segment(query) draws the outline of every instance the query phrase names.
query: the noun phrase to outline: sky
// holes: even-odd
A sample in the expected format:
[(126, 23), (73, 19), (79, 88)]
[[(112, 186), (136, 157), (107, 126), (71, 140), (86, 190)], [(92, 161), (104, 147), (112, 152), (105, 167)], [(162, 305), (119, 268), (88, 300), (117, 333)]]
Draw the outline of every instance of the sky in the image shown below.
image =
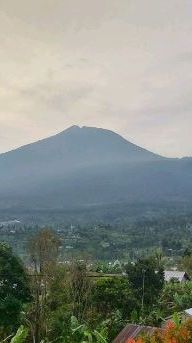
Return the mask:
[(56, 134), (72, 125), (103, 127), (115, 131), (134, 143), (162, 155), (175, 157), (192, 156), (192, 0), (38, 0), (0, 0), (0, 152), (4, 152), (33, 141)]

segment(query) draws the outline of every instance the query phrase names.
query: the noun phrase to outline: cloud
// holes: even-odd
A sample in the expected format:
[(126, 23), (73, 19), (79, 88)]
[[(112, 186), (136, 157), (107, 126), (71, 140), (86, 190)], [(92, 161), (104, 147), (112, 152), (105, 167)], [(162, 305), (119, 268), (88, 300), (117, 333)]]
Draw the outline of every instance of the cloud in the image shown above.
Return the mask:
[(192, 74), (191, 70), (192, 58), (191, 36), (192, 32), (191, 13), (191, 0), (147, 0), (143, 3), (139, 0), (81, 0), (36, 0), (29, 2), (22, 0), (1, 0), (0, 23), (0, 36), (1, 42), (0, 61), (1, 65), (0, 82), (0, 152), (5, 151), (17, 146), (51, 135), (74, 124), (105, 127), (116, 131), (138, 144), (156, 152), (169, 156), (192, 155), (190, 128), (192, 124), (191, 108)]

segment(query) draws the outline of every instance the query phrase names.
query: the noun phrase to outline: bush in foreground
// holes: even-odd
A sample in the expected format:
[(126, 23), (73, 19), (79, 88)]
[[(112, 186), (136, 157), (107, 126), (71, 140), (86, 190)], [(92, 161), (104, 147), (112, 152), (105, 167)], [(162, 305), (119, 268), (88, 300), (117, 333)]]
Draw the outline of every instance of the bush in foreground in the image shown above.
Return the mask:
[(161, 330), (157, 330), (152, 336), (147, 336), (139, 337), (136, 339), (130, 339), (126, 342), (129, 343), (191, 343), (192, 341), (192, 319), (190, 319), (185, 322), (180, 324), (181, 323), (175, 323), (172, 321), (169, 322), (164, 330), (160, 331)]

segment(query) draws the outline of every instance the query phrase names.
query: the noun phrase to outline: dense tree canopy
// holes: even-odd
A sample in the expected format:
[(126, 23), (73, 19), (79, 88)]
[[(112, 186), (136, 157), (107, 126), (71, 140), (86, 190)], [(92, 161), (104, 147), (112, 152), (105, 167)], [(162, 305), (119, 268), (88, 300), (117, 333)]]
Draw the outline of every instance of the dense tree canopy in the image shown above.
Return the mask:
[(140, 303), (142, 308), (151, 306), (155, 304), (162, 289), (164, 284), (164, 275), (163, 268), (159, 266), (159, 269), (156, 269), (157, 265), (156, 260), (149, 258), (139, 259), (135, 264), (129, 263), (126, 267), (126, 271), (128, 279), (134, 291), (136, 297)]
[(22, 263), (13, 253), (11, 248), (6, 245), (1, 243), (0, 246), (0, 327), (13, 328), (17, 327), (19, 323), (21, 310), (24, 304), (28, 303), (31, 299), (29, 287), (29, 281)]

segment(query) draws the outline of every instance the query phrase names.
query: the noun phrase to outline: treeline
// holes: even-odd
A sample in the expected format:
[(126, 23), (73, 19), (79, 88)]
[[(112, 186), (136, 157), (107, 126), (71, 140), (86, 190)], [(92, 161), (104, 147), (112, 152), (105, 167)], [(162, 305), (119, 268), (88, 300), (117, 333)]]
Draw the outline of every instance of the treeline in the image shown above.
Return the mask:
[[(75, 225), (53, 224), (53, 228), (58, 235), (62, 243), (59, 252), (61, 261), (65, 259), (68, 260), (70, 255), (76, 258), (81, 255), (86, 251), (87, 256), (89, 256), (94, 260), (98, 260), (113, 261), (117, 259), (124, 261), (133, 260), (150, 255), (157, 249), (161, 249), (164, 255), (168, 257), (170, 261), (173, 260), (173, 264), (182, 256), (184, 252), (189, 246), (192, 239), (192, 216), (187, 216), (183, 216), (147, 219), (145, 217), (141, 220), (133, 222), (122, 222), (115, 225), (104, 224), (86, 225)], [(14, 249), (15, 253), (25, 259), (29, 256), (26, 251), (26, 244), (30, 237), (37, 233), (41, 228), (37, 226), (25, 226), (21, 227), (18, 226), (14, 227), (8, 227), (5, 229), (1, 228), (1, 239), (7, 242)]]
[[(192, 306), (192, 283), (181, 284), (173, 282), (165, 284), (164, 279), (164, 260), (160, 250), (149, 257), (138, 259), (134, 264), (130, 262), (124, 265), (124, 275), (120, 274), (103, 277), (93, 277), (88, 270), (88, 261), (72, 260), (67, 265), (59, 262), (59, 253), (61, 244), (60, 239), (53, 231), (44, 229), (36, 234), (28, 243), (26, 249), (30, 263), (27, 269), (21, 260), (15, 255), (10, 247), (5, 244), (0, 244), (0, 333), (1, 341), (10, 341), (18, 329), (22, 325), (18, 335), (24, 336), (26, 342), (38, 343), (43, 342), (73, 343), (88, 342), (111, 342), (124, 326), (129, 322), (133, 323), (160, 326), (165, 317)], [(191, 250), (187, 249), (181, 262), (191, 273), (192, 259)]]

